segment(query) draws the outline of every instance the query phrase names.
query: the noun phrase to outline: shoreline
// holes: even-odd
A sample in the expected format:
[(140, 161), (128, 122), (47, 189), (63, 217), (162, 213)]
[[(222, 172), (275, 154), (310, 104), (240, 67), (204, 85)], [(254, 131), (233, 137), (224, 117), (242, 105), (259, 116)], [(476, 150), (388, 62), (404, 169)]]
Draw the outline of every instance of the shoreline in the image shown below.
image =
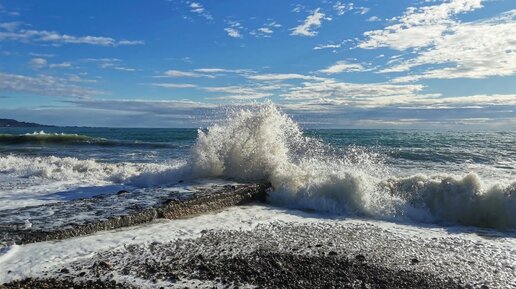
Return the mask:
[[(378, 237), (370, 232), (384, 233), (380, 228), (369, 228), (354, 235), (357, 228), (319, 224), (272, 223), (267, 225), (260, 225), (249, 231), (233, 230), (206, 230), (198, 237), (165, 242), (155, 241), (129, 245), (95, 253), (92, 257), (84, 258), (52, 269), (41, 276), (49, 275), (48, 279), (26, 279), (5, 284), (6, 288), (21, 288), (26, 285), (32, 288), (117, 288), (121, 289), (144, 288), (326, 288), (490, 288), (481, 282), (471, 283), (428, 266), (434, 261), (422, 252), (411, 252), (411, 247), (404, 248), (401, 239), (389, 246), (400, 247), (401, 255), (389, 260), (390, 250), (381, 247), (388, 244), (378, 244), (374, 247), (364, 241), (360, 244), (355, 243), (369, 234), (373, 240)], [(450, 265), (450, 273), (457, 269)]]

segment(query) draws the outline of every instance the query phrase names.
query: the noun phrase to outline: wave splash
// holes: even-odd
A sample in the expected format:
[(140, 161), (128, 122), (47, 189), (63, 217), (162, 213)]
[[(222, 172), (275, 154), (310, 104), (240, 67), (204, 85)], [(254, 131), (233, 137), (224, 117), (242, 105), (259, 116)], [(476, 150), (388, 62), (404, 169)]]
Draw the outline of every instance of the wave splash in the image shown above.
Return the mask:
[(378, 154), (357, 148), (351, 148), (346, 151), (336, 150), (316, 139), (305, 137), (298, 124), (271, 103), (267, 102), (250, 108), (230, 111), (226, 120), (212, 126), (206, 130), (199, 130), (190, 165), (192, 175), (197, 178), (220, 177), (249, 182), (253, 181), (268, 182), (274, 187), (268, 199), (274, 204), (295, 208), (311, 209), (326, 212), (352, 214), (391, 220), (409, 220), (423, 222), (456, 223), (466, 225), (507, 229), (516, 229), (516, 183), (487, 185), (476, 175), (468, 174), (463, 177), (455, 177), (444, 174), (431, 176), (419, 175), (404, 178), (393, 176)]

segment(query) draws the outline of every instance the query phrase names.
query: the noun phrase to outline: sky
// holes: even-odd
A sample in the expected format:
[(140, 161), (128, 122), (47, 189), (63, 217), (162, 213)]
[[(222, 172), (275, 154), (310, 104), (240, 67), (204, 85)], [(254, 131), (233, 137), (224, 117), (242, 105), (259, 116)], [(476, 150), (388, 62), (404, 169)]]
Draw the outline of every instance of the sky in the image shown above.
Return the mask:
[(516, 130), (516, 0), (399, 0), (315, 1), (171, 0), (135, 1), (0, 0), (0, 117), (58, 125), (126, 127), (205, 127), (220, 111), (232, 105), (246, 105), (271, 101), (305, 127), (334, 128), (404, 128)]

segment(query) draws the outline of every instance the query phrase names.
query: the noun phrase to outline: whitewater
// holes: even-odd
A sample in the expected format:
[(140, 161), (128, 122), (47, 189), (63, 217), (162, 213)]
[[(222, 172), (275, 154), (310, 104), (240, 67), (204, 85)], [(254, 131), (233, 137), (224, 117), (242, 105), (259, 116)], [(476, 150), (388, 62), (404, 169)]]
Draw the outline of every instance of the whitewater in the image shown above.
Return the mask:
[[(269, 183), (273, 188), (269, 195), (269, 203), (281, 207), (312, 210), (320, 212), (394, 221), (465, 225), (510, 230), (516, 229), (516, 165), (514, 148), (501, 148), (494, 164), (488, 160), (473, 161), (482, 156), (482, 151), (463, 149), (472, 142), (460, 143), (460, 136), (442, 134), (444, 150), (447, 154), (437, 150), (433, 152), (435, 160), (427, 162), (429, 147), (422, 147), (426, 150), (415, 162), (414, 157), (392, 158), (396, 154), (417, 154), (426, 140), (413, 144), (414, 149), (406, 151), (377, 149), (381, 141), (369, 146), (351, 143), (338, 146), (325, 142), (323, 138), (305, 133), (293, 119), (269, 102), (249, 107), (228, 109), (225, 118), (205, 129), (199, 129), (195, 137), (185, 132), (174, 133), (171, 137), (181, 137), (178, 142), (162, 142), (165, 138), (159, 130), (149, 132), (160, 136), (160, 142), (141, 132), (132, 132), (142, 140), (108, 138), (105, 132), (96, 137), (75, 133), (52, 133), (38, 132), (18, 134), (1, 133), (0, 178), (2, 185), (0, 208), (10, 208), (56, 201), (74, 199), (121, 189), (173, 185), (180, 181), (194, 182), (203, 179), (222, 179), (246, 183)], [(508, 141), (516, 142), (514, 134), (502, 135), (504, 144)], [(54, 199), (52, 193), (72, 191)], [(373, 131), (369, 137), (374, 139), (376, 133), (382, 138), (381, 134)], [(415, 142), (406, 135), (400, 135), (409, 142)]]

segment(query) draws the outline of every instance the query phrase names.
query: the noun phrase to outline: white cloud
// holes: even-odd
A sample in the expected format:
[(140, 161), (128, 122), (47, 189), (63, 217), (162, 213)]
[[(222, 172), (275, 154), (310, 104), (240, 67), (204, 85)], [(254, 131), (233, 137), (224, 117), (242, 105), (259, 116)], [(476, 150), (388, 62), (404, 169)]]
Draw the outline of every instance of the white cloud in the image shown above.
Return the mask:
[(430, 68), (420, 74), (396, 78), (392, 81), (398, 82), (413, 81), (431, 78), (445, 79), (458, 78), (485, 78), (491, 76), (507, 76), (516, 74), (516, 42), (514, 36), (516, 29), (516, 21), (512, 18), (516, 13), (516, 9), (510, 13), (506, 13), (499, 17), (482, 21), (458, 24), (451, 28), (450, 32), (437, 39), (435, 45), (428, 49), (420, 51), (415, 58), (407, 60), (385, 69), (381, 72), (388, 72), (407, 71), (414, 67), (429, 64), (438, 64), (447, 66), (443, 68)]
[(227, 22), (229, 25), (229, 27), (224, 28), (224, 30), (227, 34), (229, 37), (236, 38), (242, 38), (242, 35), (240, 31), (244, 27), (237, 21), (227, 21)]
[(157, 87), (173, 89), (182, 88), (194, 88), (198, 86), (193, 84), (188, 84), (170, 83), (152, 83), (149, 85)]
[(272, 37), (270, 36), (274, 33), (274, 29), (281, 27), (283, 26), (274, 21), (269, 21), (271, 22), (266, 23), (261, 27), (257, 29), (250, 32), (251, 35), (258, 37), (267, 37), (265, 38)]
[(197, 68), (199, 69), (194, 69), (194, 71), (204, 73), (219, 73), (228, 72), (228, 70), (227, 69), (219, 68)]
[(68, 68), (72, 67), (72, 64), (69, 62), (61, 62), (63, 63), (51, 64), (48, 66), (51, 68)]
[(214, 77), (210, 75), (193, 72), (188, 71), (172, 70), (168, 70), (161, 76), (158, 77), (170, 77), (174, 78), (185, 77), (191, 77), (195, 78), (202, 77), (212, 78)]
[(424, 86), (418, 84), (404, 85), (398, 85), (387, 83), (353, 83), (341, 82), (331, 79), (327, 79), (323, 81), (311, 82), (305, 82), (300, 86), (293, 87), (286, 93), (281, 95), (286, 99), (299, 101), (300, 100), (313, 100), (318, 102), (329, 103), (336, 105), (351, 105), (359, 107), (377, 107), (410, 102), (417, 98), (433, 96), (434, 97), (439, 95), (419, 95), (418, 93), (422, 91)]
[(371, 10), (370, 9), (366, 7), (359, 7), (355, 6), (355, 4), (351, 2), (347, 3), (344, 3), (340, 1), (337, 1), (333, 6), (333, 8), (336, 12), (338, 16), (341, 16), (348, 12), (353, 11), (355, 11), (355, 14), (360, 14), (362, 15), (367, 13)]
[(104, 69), (111, 69), (120, 71), (131, 72), (137, 71), (137, 69), (129, 67), (127, 67), (122, 65), (122, 60), (117, 58), (89, 58), (85, 59), (81, 59), (85, 62), (90, 62), (97, 63), (98, 67)]
[(382, 19), (376, 16), (372, 16), (370, 17), (365, 21), (372, 22), (377, 22), (382, 20)]
[(250, 100), (263, 98), (268, 97), (273, 95), (269, 92), (265, 92), (259, 87), (234, 86), (223, 86), (221, 87), (208, 87), (202, 88), (206, 91), (216, 93), (223, 94), (222, 96), (214, 97), (211, 99), (224, 100)]
[(104, 94), (104, 92), (78, 86), (74, 84), (70, 84), (67, 79), (46, 75), (41, 75), (33, 77), (22, 75), (3, 73), (0, 72), (0, 90), (9, 91), (30, 93), (38, 95), (68, 97), (87, 97), (95, 95)]
[(348, 11), (349, 11), (353, 10), (354, 4), (355, 3), (343, 3), (339, 1), (337, 1), (334, 5), (333, 7), (336, 11), (339, 16), (343, 15)]
[(194, 69), (193, 71), (201, 73), (209, 74), (224, 73), (230, 73), (241, 74), (245, 75), (253, 72), (253, 70), (247, 69), (235, 69), (217, 68), (196, 68), (198, 69)]
[(242, 36), (239, 31), (239, 30), (235, 29), (237, 28), (228, 27), (223, 30), (226, 31), (228, 36), (235, 38), (242, 38)]
[(370, 10), (370, 8), (364, 7), (359, 7), (358, 9), (358, 13), (362, 15), (367, 14)]
[(344, 72), (355, 72), (364, 71), (365, 69), (361, 64), (355, 63), (349, 63), (345, 61), (338, 61), (337, 63), (319, 71), (323, 73), (330, 74), (334, 74)]
[(325, 14), (321, 12), (320, 13), (320, 8), (317, 8), (312, 14), (307, 17), (303, 23), (291, 29), (292, 30), (291, 35), (300, 36), (309, 36), (309, 37), (317, 35), (317, 31), (313, 30), (316, 29), (320, 27), (322, 23), (322, 20), (328, 20), (328, 18), (325, 18)]
[(331, 49), (335, 49), (340, 48), (342, 44), (338, 43), (340, 44), (320, 44), (316, 46), (313, 48), (314, 50)]
[(4, 30), (0, 32), (0, 41), (17, 41), (29, 43), (32, 42), (45, 42), (57, 44), (85, 44), (101, 46), (111, 46), (134, 45), (141, 45), (145, 43), (141, 41), (117, 40), (111, 37), (95, 36), (76, 36), (65, 34), (61, 34), (57, 32), (53, 31), (40, 30), (24, 29), (20, 28), (23, 24), (19, 22), (11, 22), (9, 23), (0, 23), (0, 29)]
[(200, 3), (196, 2), (191, 2), (190, 5), (189, 4), (191, 10), (190, 11), (199, 15), (200, 15), (209, 20), (212, 20), (213, 18), (212, 16)]
[(246, 76), (248, 79), (264, 81), (279, 81), (296, 79), (309, 80), (322, 80), (325, 78), (322, 78), (314, 76), (303, 75), (301, 74), (289, 73), (287, 74), (264, 74), (250, 75)]
[(451, 17), (457, 14), (471, 11), (482, 7), (481, 0), (451, 0), (438, 5), (426, 6), (417, 8), (413, 7), (409, 7), (405, 12), (403, 16), (394, 18), (395, 24), (388, 26), (381, 30), (366, 31), (363, 35), (367, 38), (359, 44), (359, 48), (372, 49), (382, 47), (389, 47), (398, 50), (404, 50), (410, 48), (426, 47), (434, 43), (450, 26), (457, 23)]
[(403, 16), (394, 18), (395, 24), (388, 26), (382, 30), (369, 31), (365, 33), (366, 39), (358, 45), (362, 48), (371, 49), (386, 47), (402, 51), (410, 50), (411, 54), (389, 61), (387, 67), (379, 71), (383, 73), (402, 72), (410, 71), (415, 67), (426, 66), (422, 72), (393, 78), (391, 82), (398, 83), (417, 81), (423, 79), (484, 78), (492, 76), (508, 76), (516, 74), (516, 53), (514, 33), (516, 29), (516, 9), (501, 14), (490, 18), (467, 22), (457, 21), (454, 16), (460, 13), (469, 12), (482, 7), (482, 0), (453, 0), (436, 5), (407, 9)]
[(40, 69), (46, 67), (48, 63), (46, 59), (42, 58), (34, 58), (30, 60), (29, 63), (30, 66), (35, 69)]
[(300, 4), (295, 4), (293, 10), (292, 8), (292, 12), (299, 13), (305, 9), (305, 6), (304, 6)]
[(267, 27), (261, 27), (263, 28), (259, 28), (258, 31), (259, 31), (266, 34), (272, 34), (273, 32), (274, 31)]

